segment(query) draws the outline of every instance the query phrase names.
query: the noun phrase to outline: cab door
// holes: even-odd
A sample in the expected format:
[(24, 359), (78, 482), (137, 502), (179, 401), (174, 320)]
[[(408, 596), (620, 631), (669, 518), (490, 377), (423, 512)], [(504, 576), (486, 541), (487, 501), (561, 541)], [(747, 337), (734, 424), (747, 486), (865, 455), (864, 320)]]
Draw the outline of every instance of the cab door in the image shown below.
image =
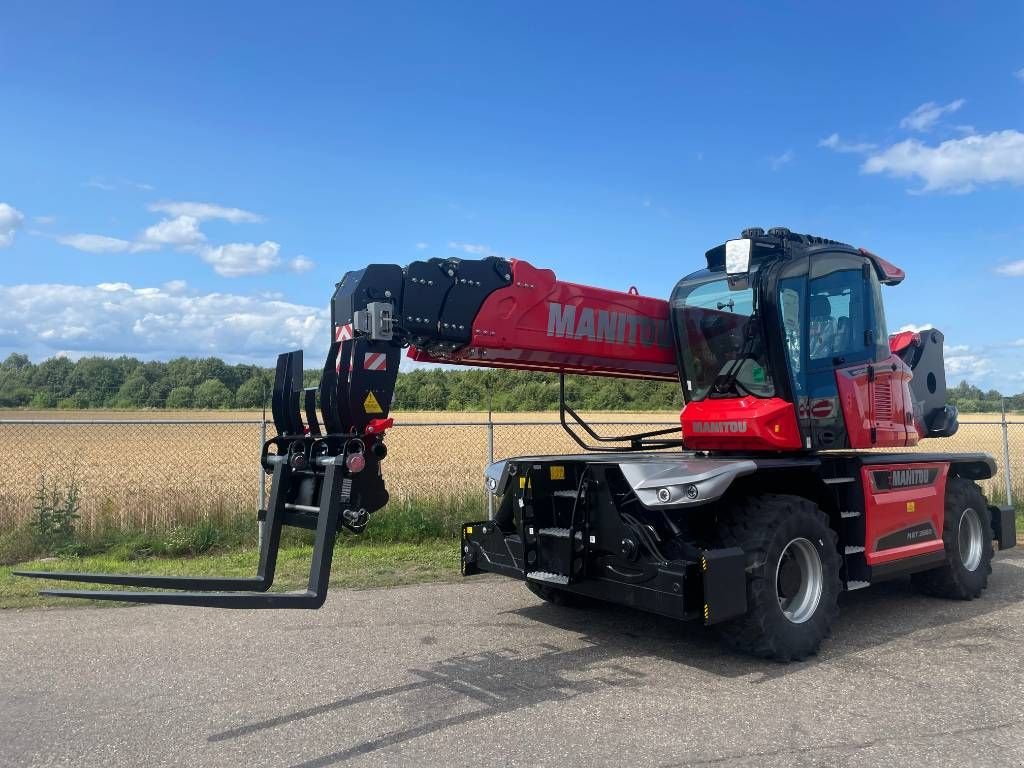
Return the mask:
[(813, 449), (870, 447), (872, 414), (875, 407), (891, 418), (892, 404), (891, 383), (874, 372), (878, 331), (872, 304), (870, 285), (870, 265), (865, 258), (849, 254), (824, 254), (811, 257), (806, 296), (808, 393), (804, 407)]

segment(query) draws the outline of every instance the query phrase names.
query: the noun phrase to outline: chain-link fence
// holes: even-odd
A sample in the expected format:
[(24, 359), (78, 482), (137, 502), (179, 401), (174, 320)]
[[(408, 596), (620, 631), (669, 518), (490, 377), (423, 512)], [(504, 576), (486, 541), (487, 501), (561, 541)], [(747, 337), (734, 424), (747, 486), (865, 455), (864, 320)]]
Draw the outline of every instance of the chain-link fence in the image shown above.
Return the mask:
[[(0, 437), (10, 457), (0, 482), (0, 533), (31, 517), (41, 494), (77, 488), (82, 525), (92, 527), (101, 522), (127, 528), (160, 530), (204, 519), (211, 514), (252, 513), (264, 500), (266, 482), (258, 461), (260, 447), (274, 427), (260, 420), (0, 420)], [(423, 421), (400, 418), (386, 439), (390, 451), (384, 467), (389, 489), (395, 501), (417, 500), (442, 502), (455, 496), (482, 495), (482, 471), (489, 461), (510, 456), (583, 452), (556, 421)], [(955, 437), (925, 442), (909, 450), (962, 452), (984, 451), (996, 458), (1000, 473), (985, 484), (987, 494), (1003, 503), (1011, 496), (1019, 503), (1024, 499), (1024, 420), (998, 419), (964, 418)], [(677, 420), (652, 422), (614, 421), (592, 422), (602, 433), (615, 434), (679, 425)]]

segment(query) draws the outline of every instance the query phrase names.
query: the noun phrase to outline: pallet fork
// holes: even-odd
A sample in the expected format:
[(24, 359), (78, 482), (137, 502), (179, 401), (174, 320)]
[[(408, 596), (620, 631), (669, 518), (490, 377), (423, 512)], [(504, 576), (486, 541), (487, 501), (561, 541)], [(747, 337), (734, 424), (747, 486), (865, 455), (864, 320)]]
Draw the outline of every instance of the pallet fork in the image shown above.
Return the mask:
[[(387, 453), (381, 438), (393, 422), (387, 418), (365, 419), (366, 413), (352, 406), (364, 403), (369, 393), (388, 382), (361, 375), (363, 370), (351, 364), (358, 354), (384, 354), (390, 364), (384, 376), (396, 376), (398, 350), (364, 337), (340, 339), (331, 345), (319, 387), (322, 419), (316, 415), (317, 388), (303, 389), (303, 356), (300, 350), (278, 356), (272, 403), (273, 420), (277, 433), (262, 447), (261, 466), (273, 476), (268, 508), (259, 512), (264, 524), (257, 575), (247, 578), (213, 577), (178, 577), (95, 573), (16, 571), (18, 576), (140, 588), (162, 591), (128, 591), (41, 589), (41, 595), (111, 601), (247, 609), (292, 608), (318, 609), (326, 600), (335, 539), (340, 527), (361, 533), (371, 512), (388, 502), (378, 464)], [(314, 545), (306, 590), (295, 592), (269, 592), (274, 582), (282, 528), (289, 525), (314, 530)]]

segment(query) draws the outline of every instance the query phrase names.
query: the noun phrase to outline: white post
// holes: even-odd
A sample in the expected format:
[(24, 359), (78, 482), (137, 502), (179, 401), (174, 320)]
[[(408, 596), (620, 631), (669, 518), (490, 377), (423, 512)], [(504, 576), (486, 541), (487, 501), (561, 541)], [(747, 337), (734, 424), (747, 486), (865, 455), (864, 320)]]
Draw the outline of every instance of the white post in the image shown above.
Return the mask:
[(1003, 472), (1005, 485), (1006, 503), (1008, 506), (1012, 506), (1012, 484), (1010, 460), (1008, 427), (1006, 415), (1005, 398), (1001, 402), (1001, 422), (1003, 445)]
[[(494, 424), (492, 418), (492, 413), (489, 407), (488, 415), (487, 430), (487, 440), (488, 464), (494, 463)], [(493, 519), (494, 513), (494, 496), (488, 489), (487, 492), (488, 519)]]

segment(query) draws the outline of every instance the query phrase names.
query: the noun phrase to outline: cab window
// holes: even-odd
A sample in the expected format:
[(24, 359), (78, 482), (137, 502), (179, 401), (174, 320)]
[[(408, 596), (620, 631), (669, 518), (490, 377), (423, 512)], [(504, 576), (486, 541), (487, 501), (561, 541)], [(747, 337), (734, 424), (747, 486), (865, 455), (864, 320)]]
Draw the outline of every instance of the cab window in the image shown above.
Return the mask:
[(875, 353), (874, 342), (875, 334), (866, 334), (874, 325), (863, 266), (860, 260), (844, 259), (826, 259), (812, 266), (812, 277), (808, 283), (807, 312), (808, 327), (807, 352), (812, 367), (835, 366), (873, 359)]

